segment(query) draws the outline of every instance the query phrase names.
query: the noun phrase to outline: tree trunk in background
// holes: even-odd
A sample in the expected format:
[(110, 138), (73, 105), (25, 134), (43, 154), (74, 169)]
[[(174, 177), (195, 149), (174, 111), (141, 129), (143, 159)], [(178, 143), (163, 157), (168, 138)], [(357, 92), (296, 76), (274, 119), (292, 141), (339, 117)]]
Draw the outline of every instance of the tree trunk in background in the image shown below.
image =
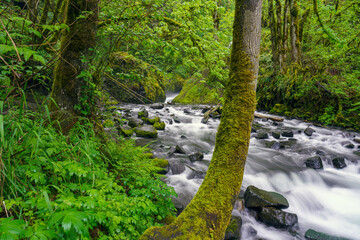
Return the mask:
[(283, 15), (283, 37), (282, 41), (283, 47), (282, 45), (281, 53), (284, 64), (285, 65), (287, 60), (286, 55), (286, 54), (288, 50), (288, 26), (289, 20), (288, 22), (289, 16), (288, 17), (289, 9), (289, 1), (291, 0), (285, 0), (285, 3)]
[(230, 220), (233, 207), (240, 191), (248, 149), (250, 139), (251, 125), (256, 104), (255, 94), (258, 68), (259, 64), (258, 60), (259, 56), (262, 0), (236, 0), (232, 50), (229, 77), (225, 90), (225, 102), (221, 121), (216, 138), (215, 150), (206, 176), (195, 197), (186, 208), (176, 219), (173, 223), (164, 227), (156, 227), (148, 229), (139, 239), (149, 239), (164, 240), (173, 239), (214, 239), (218, 240), (223, 239), (225, 231)]
[(269, 21), (269, 25), (271, 33), (271, 38), (272, 58), (274, 75), (276, 75), (278, 72), (280, 66), (279, 55), (279, 47), (278, 36), (277, 25), (275, 21), (274, 10), (273, 0), (268, 0), (268, 9)]
[[(81, 72), (83, 70), (87, 69), (86, 63), (81, 62), (81, 58), (88, 54), (88, 49), (95, 46), (98, 11), (98, 0), (67, 0), (67, 7), (65, 23), (70, 27), (70, 31), (64, 31), (61, 41), (60, 56), (54, 71), (54, 80), (52, 88), (51, 98), (55, 101), (58, 107), (50, 100), (50, 110), (54, 112), (53, 118), (58, 119), (65, 120), (62, 127), (71, 128), (71, 125), (77, 121), (71, 118), (78, 116), (79, 114), (73, 107), (79, 103), (82, 82), (77, 77)], [(82, 11), (92, 11), (87, 17), (79, 19), (79, 17), (82, 13)], [(62, 130), (66, 132), (67, 128)]]
[(282, 8), (280, 0), (276, 0), (276, 7), (277, 25), (276, 23), (277, 29), (277, 48), (279, 61), (279, 65), (278, 69), (280, 69), (282, 70), (284, 66), (283, 65), (283, 61), (282, 46), (283, 48), (282, 39), (282, 21), (281, 16), (282, 18), (281, 11)]
[(290, 0), (290, 22), (291, 20), (290, 29), (291, 49), (292, 62), (299, 62), (300, 47), (299, 34), (299, 28), (298, 15), (298, 11), (297, 0)]

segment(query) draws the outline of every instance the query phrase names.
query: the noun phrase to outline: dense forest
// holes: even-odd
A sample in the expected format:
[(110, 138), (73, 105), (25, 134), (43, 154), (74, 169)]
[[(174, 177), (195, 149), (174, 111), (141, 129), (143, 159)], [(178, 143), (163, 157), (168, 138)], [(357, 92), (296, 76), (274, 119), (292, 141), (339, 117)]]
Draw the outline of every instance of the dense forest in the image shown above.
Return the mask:
[[(196, 218), (204, 231), (199, 239), (222, 239), (231, 216), (231, 208), (240, 190), (255, 105), (256, 109), (289, 118), (299, 119), (324, 127), (333, 127), (354, 132), (360, 129), (360, 0), (322, 0), (275, 0), (257, 1), (262, 7), (247, 6), (250, 1), (150, 0), (2, 0), (0, 7), (0, 239), (138, 239), (150, 227), (172, 226), (178, 222)], [(193, 203), (219, 209), (221, 205), (209, 204), (211, 199), (224, 196), (223, 214), (203, 218), (216, 218), (200, 224), (202, 208), (177, 216), (180, 212), (172, 200), (177, 196), (173, 188), (165, 183), (164, 168), (169, 166), (168, 160), (154, 156), (149, 143), (139, 146), (134, 137), (152, 138), (165, 129), (165, 123), (158, 117), (151, 118), (144, 107), (137, 112), (138, 120), (131, 119), (131, 110), (123, 108), (121, 104), (139, 104), (155, 108), (164, 104), (167, 92), (178, 93), (169, 105), (192, 105), (205, 104), (218, 107), (206, 109), (211, 116), (217, 111), (222, 115), (212, 166), (224, 165), (224, 156), (234, 156), (236, 174), (223, 167), (220, 177), (218, 167), (209, 167), (211, 180)], [(249, 56), (236, 47), (251, 45), (252, 41), (235, 37), (248, 34), (256, 38), (258, 29), (253, 21), (247, 22), (243, 16), (247, 8), (260, 10), (258, 25), (261, 29), (260, 52)], [(225, 182), (240, 180), (232, 190), (207, 194), (227, 174)], [(138, 127), (139, 121), (146, 123), (155, 131), (146, 131)], [(249, 80), (249, 86), (241, 85)]]

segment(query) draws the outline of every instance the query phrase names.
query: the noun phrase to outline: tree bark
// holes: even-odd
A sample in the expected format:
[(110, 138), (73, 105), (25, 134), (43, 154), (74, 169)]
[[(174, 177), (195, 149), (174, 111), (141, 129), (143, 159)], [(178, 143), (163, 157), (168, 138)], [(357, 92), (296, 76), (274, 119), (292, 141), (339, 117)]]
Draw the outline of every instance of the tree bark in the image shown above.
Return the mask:
[[(70, 27), (69, 31), (64, 33), (61, 40), (60, 56), (54, 71), (54, 81), (53, 83), (51, 97), (54, 101), (50, 101), (50, 110), (57, 112), (54, 116), (55, 119), (61, 119), (74, 117), (80, 115), (73, 107), (79, 104), (82, 82), (77, 77), (81, 72), (83, 70), (87, 69), (87, 65), (81, 61), (81, 58), (88, 54), (88, 49), (95, 46), (96, 33), (98, 10), (98, 0), (67, 0), (67, 9), (65, 23)], [(90, 11), (93, 12), (85, 18), (79, 18), (83, 11)]]
[(148, 229), (139, 239), (154, 239), (158, 240), (165, 239), (218, 239), (223, 239), (226, 228), (230, 220), (233, 205), (240, 191), (248, 149), (250, 139), (251, 125), (256, 104), (255, 95), (259, 60), (262, 0), (236, 0), (232, 50), (229, 76), (225, 90), (225, 102), (220, 125), (217, 133), (215, 149), (207, 174), (195, 197), (173, 223), (164, 227), (156, 227)]
[(291, 0), (285, 0), (285, 3), (283, 15), (283, 36), (282, 43), (283, 45), (281, 50), (282, 58), (285, 66), (285, 62), (287, 62), (287, 58), (286, 55), (288, 51), (288, 26), (289, 20), (288, 22), (289, 15), (288, 17), (289, 9), (289, 1)]
[(278, 46), (279, 48), (278, 42), (278, 38), (277, 25), (275, 21), (274, 11), (274, 7), (273, 0), (268, 0), (268, 10), (269, 20), (270, 34), (271, 40), (272, 56), (273, 70), (275, 75), (276, 75), (279, 69), (280, 62), (279, 59), (279, 55)]
[(291, 53), (292, 59), (294, 62), (298, 62), (299, 60), (300, 49), (299, 34), (298, 12), (297, 0), (290, 0), (290, 22), (291, 20), (290, 29), (291, 49)]

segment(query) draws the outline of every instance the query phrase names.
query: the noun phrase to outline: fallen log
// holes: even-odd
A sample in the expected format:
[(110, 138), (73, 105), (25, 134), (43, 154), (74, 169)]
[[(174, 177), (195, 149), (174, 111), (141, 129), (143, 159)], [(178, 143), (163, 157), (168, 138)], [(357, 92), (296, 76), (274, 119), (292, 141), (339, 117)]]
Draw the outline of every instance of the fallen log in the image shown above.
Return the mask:
[(207, 123), (210, 117), (210, 114), (219, 110), (220, 106), (220, 105), (219, 103), (216, 107), (212, 107), (211, 109), (204, 113), (204, 114), (203, 118), (201, 122), (205, 124)]
[(284, 118), (280, 117), (272, 116), (263, 114), (255, 113), (254, 114), (255, 117), (269, 119), (273, 121), (282, 122), (284, 121)]

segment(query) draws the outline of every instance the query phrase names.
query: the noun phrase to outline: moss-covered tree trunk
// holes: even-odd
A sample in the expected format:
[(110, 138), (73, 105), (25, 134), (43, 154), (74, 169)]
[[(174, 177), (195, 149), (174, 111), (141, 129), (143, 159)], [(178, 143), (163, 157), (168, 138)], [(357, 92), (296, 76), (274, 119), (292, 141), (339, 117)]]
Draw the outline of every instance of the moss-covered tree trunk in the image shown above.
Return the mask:
[(292, 59), (294, 62), (298, 62), (300, 57), (300, 49), (299, 32), (298, 9), (297, 0), (290, 0), (290, 19), (291, 23), (290, 30), (291, 50), (291, 53)]
[(240, 191), (250, 138), (251, 125), (256, 104), (255, 95), (258, 66), (258, 62), (260, 43), (261, 17), (262, 0), (236, 0), (235, 17), (229, 79), (226, 85), (225, 94), (225, 102), (221, 121), (216, 138), (216, 144), (212, 160), (205, 178), (195, 197), (174, 222), (167, 226), (150, 228), (139, 239), (154, 239), (159, 240), (164, 239), (223, 239), (226, 228), (229, 222), (234, 204)]
[[(80, 71), (87, 69), (86, 63), (82, 62), (81, 59), (85, 56), (87, 56), (89, 48), (94, 47), (95, 43), (98, 11), (98, 0), (67, 0), (65, 23), (69, 26), (70, 30), (63, 33), (59, 55), (60, 55), (54, 71), (54, 79), (51, 96), (58, 106), (58, 107), (50, 100), (50, 110), (57, 113), (53, 115), (55, 119), (68, 120), (66, 122), (71, 125), (72, 120), (69, 121), (69, 119), (80, 114), (74, 109), (74, 106), (78, 105), (80, 99), (81, 87), (84, 83), (76, 77), (82, 72)], [(85, 16), (80, 18), (81, 14)]]

